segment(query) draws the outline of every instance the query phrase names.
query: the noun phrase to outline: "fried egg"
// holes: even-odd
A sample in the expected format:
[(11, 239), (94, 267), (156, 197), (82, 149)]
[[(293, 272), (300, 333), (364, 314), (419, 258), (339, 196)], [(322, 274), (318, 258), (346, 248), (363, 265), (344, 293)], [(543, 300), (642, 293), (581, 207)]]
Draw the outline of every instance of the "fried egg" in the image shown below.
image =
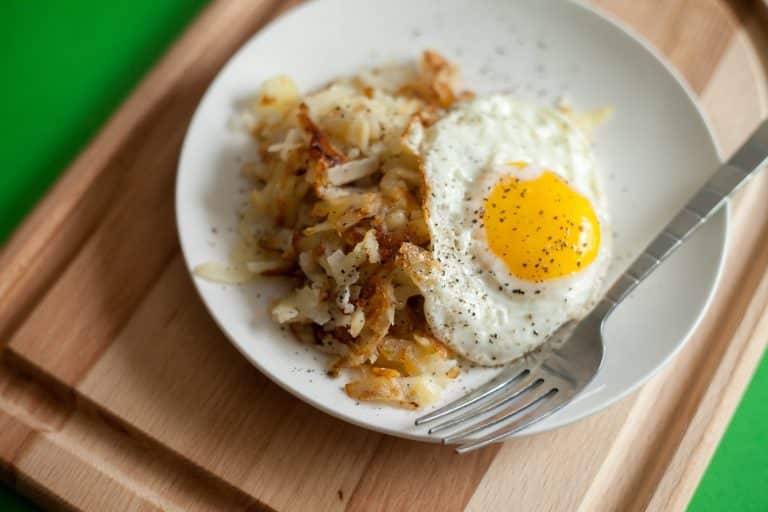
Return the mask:
[(600, 291), (610, 257), (606, 203), (590, 141), (570, 120), (554, 108), (518, 103), (508, 96), (500, 95), (477, 99), (460, 106), (428, 128), (412, 127), (406, 135), (406, 142), (421, 158), (426, 191), (424, 208), (431, 237), (431, 254), (436, 263), (430, 286), (423, 289), (425, 314), (434, 334), (467, 359), (482, 365), (497, 365), (509, 362), (539, 347), (560, 325), (589, 311)]

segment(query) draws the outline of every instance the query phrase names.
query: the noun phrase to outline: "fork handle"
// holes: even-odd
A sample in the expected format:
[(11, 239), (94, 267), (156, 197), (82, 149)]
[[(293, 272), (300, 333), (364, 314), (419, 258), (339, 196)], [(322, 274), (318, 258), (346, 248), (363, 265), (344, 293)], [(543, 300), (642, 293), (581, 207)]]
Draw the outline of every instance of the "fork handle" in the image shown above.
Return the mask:
[(595, 313), (604, 318), (668, 257), (725, 202), (727, 197), (744, 183), (764, 165), (768, 163), (768, 120), (765, 120), (736, 153), (725, 163), (719, 169), (646, 248), (640, 255), (614, 283), (596, 308)]

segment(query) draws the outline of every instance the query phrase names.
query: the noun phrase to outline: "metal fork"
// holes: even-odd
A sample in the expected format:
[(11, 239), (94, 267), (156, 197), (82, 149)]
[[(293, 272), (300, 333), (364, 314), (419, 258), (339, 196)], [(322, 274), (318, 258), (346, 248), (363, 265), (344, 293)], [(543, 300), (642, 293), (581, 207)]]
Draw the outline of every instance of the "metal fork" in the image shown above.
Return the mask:
[(757, 128), (747, 141), (706, 183), (616, 281), (590, 313), (580, 320), (567, 323), (550, 338), (542, 349), (507, 367), (486, 384), (455, 401), (416, 420), (416, 426), (441, 421), (429, 429), (429, 434), (441, 434), (444, 444), (458, 444), (457, 453), (464, 453), (506, 439), (550, 415), (567, 404), (589, 384), (600, 368), (604, 352), (602, 332), (606, 320), (622, 300), (669, 256), (724, 203), (727, 197), (768, 161), (768, 119)]

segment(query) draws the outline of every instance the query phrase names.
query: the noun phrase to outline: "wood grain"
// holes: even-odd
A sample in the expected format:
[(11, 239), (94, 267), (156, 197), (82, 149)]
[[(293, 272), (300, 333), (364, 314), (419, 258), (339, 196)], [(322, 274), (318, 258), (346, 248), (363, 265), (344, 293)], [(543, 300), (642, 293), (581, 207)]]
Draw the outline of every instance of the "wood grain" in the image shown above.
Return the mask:
[[(189, 119), (205, 87), (228, 56), (263, 23), (295, 2), (220, 0), (209, 7), (136, 90), (0, 253), (0, 347), (5, 345), (0, 370), (0, 475), (48, 505), (83, 510), (463, 510), (683, 510), (731, 415), (768, 338), (768, 177), (753, 181), (735, 202), (726, 268), (718, 296), (694, 337), (674, 363), (637, 393), (593, 417), (554, 432), (518, 439), (461, 458), (441, 447), (386, 437), (336, 420), (291, 397), (260, 374), (226, 342), (196, 296), (179, 254), (170, 199), (179, 149)], [(759, 61), (755, 19), (741, 4), (734, 9), (719, 0), (630, 1), (598, 0), (597, 4), (644, 35), (684, 74), (713, 122), (724, 156), (734, 149), (766, 113), (765, 76)]]
[(699, 93), (704, 89), (732, 38), (739, 28), (738, 20), (725, 2), (694, 0), (650, 0), (630, 2), (611, 0), (597, 0), (593, 3), (636, 30), (666, 57), (682, 74), (693, 90)]
[[(173, 110), (167, 115), (174, 128), (170, 134), (176, 137), (176, 145), (167, 143), (165, 134), (151, 147), (178, 155), (178, 144), (199, 98), (224, 61), (255, 31), (281, 10), (289, 7), (292, 2), (280, 2), (276, 0), (232, 0), (212, 3), (131, 95), (88, 147), (73, 163), (46, 197), (11, 238), (0, 254), (0, 318), (0, 340), (6, 339), (44, 291), (48, 288), (61, 270), (66, 267), (110, 207), (133, 182), (145, 179), (143, 173), (126, 173), (126, 162), (135, 162), (131, 151), (142, 148), (149, 149), (144, 129), (152, 127), (157, 110)], [(178, 93), (186, 94), (186, 101), (179, 101)]]
[(181, 258), (176, 258), (139, 309), (78, 388), (82, 395), (101, 405), (116, 417), (129, 418), (130, 425), (226, 481), (258, 496), (271, 492), (269, 504), (279, 509), (300, 498), (311, 500), (302, 504), (322, 503), (329, 506), (338, 502), (337, 491), (353, 488), (380, 437), (316, 412), (309, 406), (290, 397), (258, 372), (232, 347), (226, 344), (195, 294)]

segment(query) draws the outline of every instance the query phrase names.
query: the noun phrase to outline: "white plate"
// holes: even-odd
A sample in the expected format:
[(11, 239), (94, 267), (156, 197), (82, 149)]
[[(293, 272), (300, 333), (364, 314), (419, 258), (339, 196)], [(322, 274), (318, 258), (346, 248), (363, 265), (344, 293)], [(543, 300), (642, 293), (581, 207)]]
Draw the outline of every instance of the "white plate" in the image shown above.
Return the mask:
[[(552, 1), (466, 0), (316, 0), (293, 10), (250, 39), (222, 70), (199, 105), (186, 136), (179, 165), (176, 195), (177, 219), (183, 253), (189, 268), (210, 260), (226, 261), (242, 185), (238, 173), (241, 160), (256, 150), (246, 137), (226, 128), (239, 101), (252, 96), (264, 79), (283, 73), (291, 74), (304, 92), (333, 78), (393, 58), (417, 58), (424, 48), (435, 48), (460, 64), (468, 85), (477, 92), (512, 91), (524, 100), (547, 103), (564, 94), (580, 107), (615, 106), (615, 117), (597, 133), (596, 150), (604, 173), (616, 237), (613, 276), (617, 275), (716, 168), (720, 160), (711, 134), (688, 89), (657, 54), (622, 27), (579, 4)], [(606, 360), (596, 379), (578, 399), (525, 434), (555, 428), (596, 412), (630, 392), (668, 361), (683, 345), (700, 318), (716, 285), (725, 245), (727, 212), (722, 210), (636, 292), (608, 322)], [(325, 356), (299, 344), (270, 321), (266, 313), (270, 301), (285, 288), (273, 278), (244, 286), (223, 286), (192, 278), (208, 309), (235, 346), (258, 368), (286, 390), (330, 414), (365, 427), (398, 436), (430, 440), (412, 421), (419, 413), (355, 402), (343, 394), (343, 380), (325, 377)], [(448, 400), (490, 377), (494, 370), (471, 370), (446, 394)]]

